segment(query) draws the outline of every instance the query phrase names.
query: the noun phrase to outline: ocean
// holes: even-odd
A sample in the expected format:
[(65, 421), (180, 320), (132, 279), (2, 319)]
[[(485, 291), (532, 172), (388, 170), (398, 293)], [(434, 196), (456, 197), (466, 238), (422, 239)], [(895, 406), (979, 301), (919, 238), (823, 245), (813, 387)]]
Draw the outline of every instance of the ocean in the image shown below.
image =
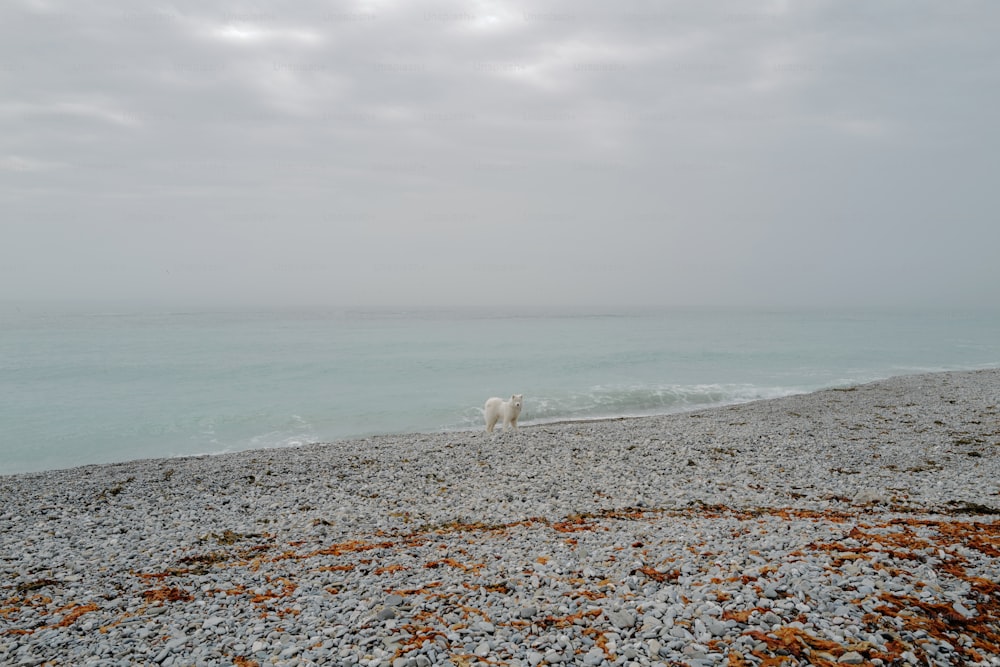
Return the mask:
[(482, 405), (487, 397), (524, 393), (522, 424), (666, 413), (775, 397), (912, 373), (1000, 366), (1000, 312), (835, 310), (671, 309), (539, 310), (403, 309), (172, 310), (5, 306), (0, 311), (0, 475), (137, 459), (197, 455), (329, 441), (373, 434), (482, 428)]

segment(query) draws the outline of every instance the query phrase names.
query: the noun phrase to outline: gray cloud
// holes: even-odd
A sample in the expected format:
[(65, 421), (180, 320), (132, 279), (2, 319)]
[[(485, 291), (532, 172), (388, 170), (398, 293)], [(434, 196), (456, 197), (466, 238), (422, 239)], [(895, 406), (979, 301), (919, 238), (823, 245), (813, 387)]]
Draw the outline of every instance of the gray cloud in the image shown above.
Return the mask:
[(192, 3), (146, 8), (119, 3), (8, 2), (0, 13), (0, 299), (137, 299), (153, 301), (440, 305), (494, 301), (513, 304), (833, 303), (858, 304), (981, 303), (1000, 285), (995, 195), (998, 9), (988, 2), (937, 3), (769, 2), (712, 5), (691, 2), (403, 3), (396, 2)]

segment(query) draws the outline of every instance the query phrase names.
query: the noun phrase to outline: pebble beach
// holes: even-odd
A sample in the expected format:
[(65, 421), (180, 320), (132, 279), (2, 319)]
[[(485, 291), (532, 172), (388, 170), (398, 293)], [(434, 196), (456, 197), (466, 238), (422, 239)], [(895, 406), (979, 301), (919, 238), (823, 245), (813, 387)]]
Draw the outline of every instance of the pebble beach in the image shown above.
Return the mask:
[(204, 457), (149, 460), (0, 478), (0, 665), (233, 665), (237, 666), (360, 665), (375, 667), (590, 665), (776, 666), (781, 665), (1000, 665), (1000, 369), (905, 376), (859, 386), (666, 416), (524, 426), (516, 433), (455, 432), (401, 435)]

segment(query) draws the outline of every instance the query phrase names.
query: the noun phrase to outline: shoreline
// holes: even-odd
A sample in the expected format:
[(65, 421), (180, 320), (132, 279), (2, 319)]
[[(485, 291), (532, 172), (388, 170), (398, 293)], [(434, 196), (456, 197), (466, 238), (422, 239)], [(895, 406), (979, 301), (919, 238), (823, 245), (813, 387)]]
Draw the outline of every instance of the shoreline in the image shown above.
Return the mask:
[[(361, 442), (381, 438), (444, 436), (450, 434), (472, 434), (484, 431), (482, 427), (470, 428), (434, 429), (415, 431), (381, 432), (349, 436), (326, 441), (312, 441), (294, 445), (257, 447), (257, 448), (140, 458), (81, 464), (64, 467), (22, 472), (0, 473), (0, 479), (64, 472), (98, 467), (131, 464), (231, 456), (259, 452), (292, 450), (302, 447), (312, 447)], [(780, 400), (795, 396), (809, 395), (827, 391), (838, 391), (843, 389), (838, 385), (811, 390), (795, 391), (775, 397), (749, 399), (686, 407), (665, 412), (656, 412), (648, 414), (628, 414), (592, 417), (568, 418), (555, 418), (551, 420), (534, 420), (522, 423), (519, 428), (528, 430), (536, 428), (633, 420), (655, 419), (706, 411), (719, 410), (734, 406)], [(842, 385), (846, 387), (863, 386), (900, 378), (912, 377), (916, 375), (936, 375), (942, 373), (959, 373), (1000, 370), (1000, 367), (981, 368), (949, 371), (936, 371), (925, 373), (909, 373), (865, 382), (858, 384)]]
[(629, 417), (525, 426), (518, 433), (452, 432), (389, 435), (287, 448), (115, 463), (0, 477), (0, 662), (16, 664), (302, 665), (333, 664), (399, 667), (488, 664), (686, 665), (759, 665), (769, 657), (788, 655), (790, 664), (1000, 664), (1000, 450), (1000, 369), (900, 376), (872, 383), (652, 417)]
[[(973, 373), (1000, 370), (1000, 366), (995, 366), (907, 373), (853, 384), (838, 384), (811, 390), (796, 390), (774, 397), (746, 399), (695, 406), (688, 406), (663, 412), (654, 412), (647, 414), (626, 414), (590, 417), (532, 420), (521, 424), (519, 428), (528, 430), (542, 427), (611, 422), (627, 420), (657, 419), (691, 413), (726, 409), (733, 406), (778, 401), (796, 396), (811, 395), (829, 391), (840, 391), (905, 378), (956, 373)], [(4, 478), (80, 470), (93, 467), (112, 466), (135, 463), (231, 456), (255, 452), (291, 450), (301, 447), (311, 447), (347, 443), (363, 442), (371, 439), (408, 437), (417, 438), (453, 434), (468, 434), (483, 431), (481, 427), (469, 428), (464, 427), (451, 429), (433, 429), (413, 431), (381, 432), (347, 436), (331, 440), (311, 441), (293, 445), (273, 445), (255, 448), (150, 457), (74, 465), (64, 467), (22, 472), (0, 473), (0, 481)]]

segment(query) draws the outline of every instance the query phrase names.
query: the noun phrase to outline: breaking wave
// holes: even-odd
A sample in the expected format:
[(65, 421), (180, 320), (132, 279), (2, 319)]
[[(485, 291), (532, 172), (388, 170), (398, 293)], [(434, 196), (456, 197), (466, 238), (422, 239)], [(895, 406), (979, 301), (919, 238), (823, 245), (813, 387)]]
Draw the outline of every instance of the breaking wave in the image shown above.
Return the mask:
[[(767, 387), (745, 384), (699, 384), (693, 385), (628, 386), (596, 386), (581, 392), (551, 393), (534, 396), (527, 394), (519, 423), (534, 424), (609, 418), (644, 416), (676, 413), (703, 408), (777, 398), (805, 392), (813, 389), (771, 386)], [(482, 409), (470, 409), (465, 412), (464, 423), (459, 427), (474, 428), (482, 425)]]

